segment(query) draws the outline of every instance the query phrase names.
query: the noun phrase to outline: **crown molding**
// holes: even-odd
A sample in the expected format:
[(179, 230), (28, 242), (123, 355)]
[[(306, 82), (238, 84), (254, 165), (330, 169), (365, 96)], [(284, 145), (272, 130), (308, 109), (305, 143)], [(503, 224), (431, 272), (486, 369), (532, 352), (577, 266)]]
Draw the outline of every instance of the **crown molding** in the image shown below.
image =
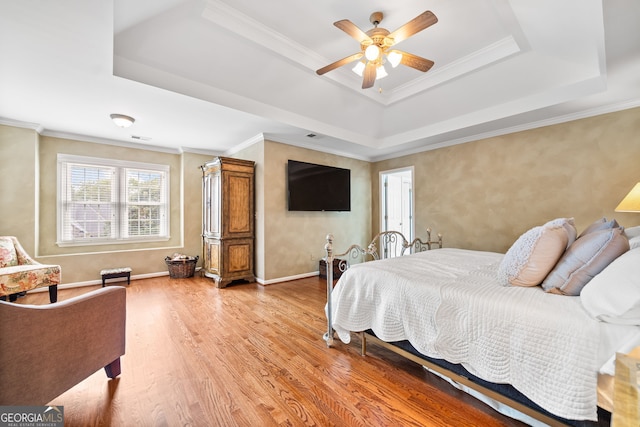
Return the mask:
[(371, 161), (371, 157), (359, 155), (349, 152), (328, 147), (321, 147), (317, 144), (317, 140), (323, 138), (319, 135), (318, 139), (314, 139), (315, 143), (309, 143), (302, 140), (301, 139), (280, 134), (272, 134), (266, 133), (264, 136), (265, 140), (281, 143), (306, 149), (353, 159), (367, 161)]
[(390, 105), (431, 88), (445, 83), (461, 76), (502, 60), (516, 54), (520, 53), (521, 49), (513, 36), (508, 36), (492, 44), (487, 46), (440, 68), (427, 72), (422, 76), (412, 80), (390, 91), (385, 91), (383, 97), (385, 100), (384, 105)]
[[(504, 59), (521, 51), (521, 49), (513, 36), (508, 36), (451, 63), (446, 66), (428, 72), (421, 76), (391, 90), (385, 90), (381, 95), (378, 91), (364, 90), (360, 88), (360, 78), (350, 71), (346, 72), (337, 71), (322, 76), (380, 104), (386, 106), (397, 102), (490, 64)], [(315, 73), (315, 70), (333, 61), (323, 57), (315, 52), (219, 0), (208, 0), (202, 12), (202, 17), (218, 25)]]
[(177, 148), (173, 148), (151, 145), (137, 143), (111, 139), (77, 134), (66, 132), (46, 130), (40, 131), (40, 135), (45, 136), (65, 139), (109, 145), (151, 151), (161, 152), (173, 154), (179, 154), (183, 151)]
[(387, 155), (371, 156), (370, 161), (375, 162), (403, 157), (410, 155), (446, 147), (490, 138), (529, 130), (573, 121), (640, 107), (640, 99), (636, 99), (623, 102), (611, 104), (581, 111), (579, 112), (562, 115), (527, 123), (476, 134), (461, 138), (451, 139), (406, 150), (398, 150)]
[(224, 156), (231, 156), (257, 143), (263, 142), (265, 141), (265, 137), (263, 133), (260, 133), (234, 146), (228, 150), (224, 152)]
[(37, 123), (27, 122), (16, 120), (11, 119), (3, 117), (0, 117), (0, 125), (5, 125), (15, 127), (30, 129), (35, 131), (40, 134), (43, 130), (43, 126)]

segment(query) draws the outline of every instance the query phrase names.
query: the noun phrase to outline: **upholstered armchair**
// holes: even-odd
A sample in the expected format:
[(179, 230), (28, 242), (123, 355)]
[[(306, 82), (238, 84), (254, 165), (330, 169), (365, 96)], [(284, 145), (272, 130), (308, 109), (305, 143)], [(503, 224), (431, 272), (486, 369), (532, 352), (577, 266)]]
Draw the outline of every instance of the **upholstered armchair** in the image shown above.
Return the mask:
[(0, 236), (0, 297), (9, 297), (9, 301), (15, 301), (18, 293), (31, 290), (40, 287), (49, 286), (49, 296), (52, 303), (57, 301), (57, 286), (61, 280), (61, 269), (59, 265), (47, 265), (41, 264), (30, 257), (14, 236)]
[(109, 286), (55, 304), (27, 305), (0, 301), (0, 405), (40, 406), (44, 405), (103, 367), (109, 379), (120, 375), (120, 358), (125, 351), (126, 289), (120, 286)]

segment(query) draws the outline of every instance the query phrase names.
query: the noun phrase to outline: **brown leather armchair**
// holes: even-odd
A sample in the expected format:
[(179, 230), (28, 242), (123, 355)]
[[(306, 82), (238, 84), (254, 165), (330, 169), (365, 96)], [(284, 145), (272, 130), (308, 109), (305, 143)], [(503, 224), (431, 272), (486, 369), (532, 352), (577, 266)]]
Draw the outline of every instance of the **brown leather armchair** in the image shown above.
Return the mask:
[(109, 378), (114, 378), (121, 373), (120, 358), (125, 352), (126, 289), (119, 286), (109, 286), (61, 302), (45, 305), (26, 305), (0, 301), (0, 405), (18, 405), (29, 406), (44, 405), (103, 367)]

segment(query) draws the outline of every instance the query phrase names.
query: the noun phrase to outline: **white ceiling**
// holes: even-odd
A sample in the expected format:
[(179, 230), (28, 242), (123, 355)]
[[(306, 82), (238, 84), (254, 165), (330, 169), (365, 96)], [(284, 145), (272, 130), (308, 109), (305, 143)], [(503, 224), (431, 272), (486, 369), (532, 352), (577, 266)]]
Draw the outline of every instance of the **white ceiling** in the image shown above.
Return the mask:
[[(32, 127), (44, 134), (117, 144), (228, 155), (248, 143), (264, 138), (368, 160), (376, 160), (632, 107), (640, 106), (640, 5), (639, 0), (460, 0), (456, 1), (382, 0), (275, 0), (258, 2), (250, 0), (0, 0), (0, 123)], [(369, 14), (381, 10), (385, 16), (380, 26), (392, 31), (426, 10), (431, 10), (440, 21), (399, 44), (398, 48), (435, 61), (434, 67), (426, 74), (400, 65), (371, 89), (361, 90), (361, 80), (346, 66), (318, 77), (317, 69), (360, 50), (358, 43), (331, 23), (346, 18), (365, 31), (371, 28)], [(137, 119), (130, 129), (115, 128), (108, 115), (112, 113), (129, 114)]]

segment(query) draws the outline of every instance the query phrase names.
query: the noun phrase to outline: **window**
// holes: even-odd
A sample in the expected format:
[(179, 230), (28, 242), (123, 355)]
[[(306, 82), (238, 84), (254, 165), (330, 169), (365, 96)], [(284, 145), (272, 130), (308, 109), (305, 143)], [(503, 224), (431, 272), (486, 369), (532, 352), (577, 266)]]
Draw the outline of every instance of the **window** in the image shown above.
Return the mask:
[(115, 243), (129, 241), (164, 240), (168, 239), (169, 221), (168, 198), (169, 166), (59, 154), (58, 159), (58, 244), (62, 245)]

